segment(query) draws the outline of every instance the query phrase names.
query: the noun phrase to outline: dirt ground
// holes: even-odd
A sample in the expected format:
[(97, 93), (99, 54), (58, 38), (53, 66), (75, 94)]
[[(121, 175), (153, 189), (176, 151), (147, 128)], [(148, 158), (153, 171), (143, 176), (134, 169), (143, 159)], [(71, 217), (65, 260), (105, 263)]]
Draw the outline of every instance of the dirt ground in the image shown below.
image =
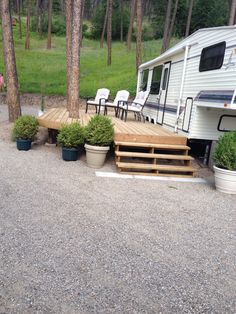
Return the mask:
[[(235, 258), (235, 222), (236, 196), (217, 193), (212, 181), (212, 173), (202, 167), (200, 174), (207, 180), (201, 183), (179, 182), (129, 178), (99, 177), (94, 169), (88, 168), (84, 156), (75, 162), (67, 163), (62, 160), (60, 147), (49, 147), (42, 144), (46, 136), (45, 130), (41, 129), (40, 141), (33, 145), (33, 149), (27, 152), (16, 151), (15, 143), (10, 140), (11, 125), (7, 122), (7, 106), (0, 106), (0, 309), (0, 313), (148, 313), (236, 313)], [(110, 157), (105, 166), (100, 172), (115, 173), (114, 159)], [(37, 114), (38, 106), (23, 106), (23, 113)]]

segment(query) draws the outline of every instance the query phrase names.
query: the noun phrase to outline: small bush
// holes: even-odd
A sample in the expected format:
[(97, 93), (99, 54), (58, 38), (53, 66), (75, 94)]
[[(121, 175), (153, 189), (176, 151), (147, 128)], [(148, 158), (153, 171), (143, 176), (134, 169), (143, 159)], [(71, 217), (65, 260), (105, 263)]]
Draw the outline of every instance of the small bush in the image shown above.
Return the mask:
[(57, 137), (57, 140), (60, 145), (67, 148), (76, 148), (80, 145), (84, 143), (84, 131), (80, 124), (78, 122), (67, 125), (66, 125), (61, 128), (59, 133)]
[[(61, 16), (54, 15), (52, 18), (52, 34), (54, 34), (60, 36), (64, 36), (66, 33), (66, 22), (65, 17)], [(42, 21), (42, 32), (43, 34), (47, 34), (48, 30), (48, 18), (47, 16), (43, 16)], [(33, 17), (31, 23), (31, 30), (35, 32), (37, 31), (37, 18), (35, 17)]]
[(18, 139), (31, 140), (33, 141), (38, 131), (38, 122), (36, 118), (32, 116), (28, 115), (24, 115), (24, 116), (19, 117), (16, 121), (14, 125), (13, 132), (12, 131), (13, 138), (14, 140)]
[(224, 135), (220, 137), (213, 156), (213, 160), (214, 160), (217, 167), (229, 170), (236, 171), (236, 131), (231, 131), (233, 132), (228, 132), (224, 133)]
[(85, 142), (91, 145), (104, 146), (108, 146), (112, 143), (114, 135), (114, 130), (112, 122), (110, 118), (105, 116), (99, 115), (97, 115), (92, 118), (91, 119), (88, 124), (85, 128)]

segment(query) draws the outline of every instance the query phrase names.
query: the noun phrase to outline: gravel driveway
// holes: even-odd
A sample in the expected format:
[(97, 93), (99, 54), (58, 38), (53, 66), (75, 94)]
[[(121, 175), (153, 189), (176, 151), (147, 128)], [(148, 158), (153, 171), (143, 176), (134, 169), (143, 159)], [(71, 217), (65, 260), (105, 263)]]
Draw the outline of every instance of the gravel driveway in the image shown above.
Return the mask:
[(15, 144), (9, 141), (9, 125), (6, 121), (6, 111), (4, 106), (0, 106), (0, 283), (0, 313), (235, 313), (235, 224), (236, 196), (217, 193), (211, 184), (189, 183), (96, 177), (94, 170), (87, 167), (84, 158), (76, 162), (68, 163), (62, 161), (60, 148), (37, 145), (29, 152), (16, 151)]

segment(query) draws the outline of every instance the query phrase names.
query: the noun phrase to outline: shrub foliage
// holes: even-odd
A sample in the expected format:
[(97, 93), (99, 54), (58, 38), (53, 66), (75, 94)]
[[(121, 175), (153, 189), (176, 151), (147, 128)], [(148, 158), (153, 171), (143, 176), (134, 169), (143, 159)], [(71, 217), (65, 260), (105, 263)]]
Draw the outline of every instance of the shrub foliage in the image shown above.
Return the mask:
[(17, 119), (14, 125), (13, 132), (13, 138), (14, 140), (17, 139), (32, 140), (33, 141), (38, 131), (38, 122), (36, 118), (32, 116), (28, 115), (23, 115)]
[(97, 115), (92, 118), (91, 119), (88, 124), (85, 128), (85, 142), (91, 145), (103, 146), (107, 146), (111, 144), (113, 140), (114, 134), (114, 128), (111, 119), (108, 117), (100, 115)]
[(57, 137), (57, 140), (60, 145), (67, 148), (76, 148), (84, 143), (84, 130), (78, 122), (67, 125), (66, 125), (61, 128), (59, 133)]
[(224, 133), (224, 135), (219, 138), (217, 146), (214, 153), (213, 158), (217, 167), (234, 171), (236, 171), (236, 131), (231, 131), (233, 132), (228, 132)]

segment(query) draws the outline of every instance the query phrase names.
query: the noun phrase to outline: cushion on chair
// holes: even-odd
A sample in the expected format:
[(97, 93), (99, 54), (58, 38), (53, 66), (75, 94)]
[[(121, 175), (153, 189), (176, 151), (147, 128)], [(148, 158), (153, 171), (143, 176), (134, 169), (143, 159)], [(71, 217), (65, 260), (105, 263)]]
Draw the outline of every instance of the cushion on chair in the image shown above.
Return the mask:
[(124, 102), (128, 101), (129, 96), (129, 92), (125, 90), (120, 90), (122, 91), (118, 91), (115, 98), (113, 103), (109, 102), (106, 103), (107, 106), (112, 107), (116, 107), (118, 106), (118, 102), (121, 101), (126, 101)]
[(100, 88), (102, 89), (98, 89), (97, 92), (95, 99), (95, 103), (98, 104), (99, 104), (99, 101), (101, 98), (108, 99), (110, 92), (110, 90), (105, 88)]

